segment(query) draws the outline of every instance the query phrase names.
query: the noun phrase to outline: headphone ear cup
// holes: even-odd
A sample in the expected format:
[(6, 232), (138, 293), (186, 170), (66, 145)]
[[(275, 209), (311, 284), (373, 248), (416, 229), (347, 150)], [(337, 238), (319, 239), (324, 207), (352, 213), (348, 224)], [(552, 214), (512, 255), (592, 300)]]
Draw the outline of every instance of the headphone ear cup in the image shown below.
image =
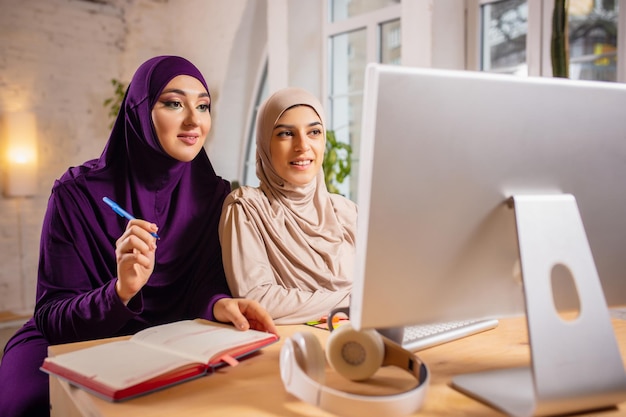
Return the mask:
[(326, 358), (331, 366), (339, 373), (346, 378), (351, 380), (358, 381), (364, 380), (372, 376), (382, 365), (385, 351), (383, 339), (375, 330), (356, 331), (348, 324), (344, 324), (335, 329), (329, 336), (326, 349)]
[(317, 338), (311, 333), (300, 332), (291, 336), (291, 340), (295, 347), (294, 352), (296, 361), (302, 370), (317, 383), (324, 384), (325, 378), (325, 359), (322, 347)]

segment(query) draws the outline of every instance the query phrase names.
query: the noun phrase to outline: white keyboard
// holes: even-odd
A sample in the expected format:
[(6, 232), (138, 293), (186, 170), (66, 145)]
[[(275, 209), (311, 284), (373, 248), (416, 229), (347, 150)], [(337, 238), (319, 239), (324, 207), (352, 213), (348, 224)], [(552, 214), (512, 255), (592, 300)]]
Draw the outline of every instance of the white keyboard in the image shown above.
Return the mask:
[(430, 347), (455, 340), (494, 328), (498, 325), (498, 320), (494, 319), (483, 319), (479, 320), (457, 321), (426, 325), (405, 326), (402, 341), (402, 347), (413, 352)]

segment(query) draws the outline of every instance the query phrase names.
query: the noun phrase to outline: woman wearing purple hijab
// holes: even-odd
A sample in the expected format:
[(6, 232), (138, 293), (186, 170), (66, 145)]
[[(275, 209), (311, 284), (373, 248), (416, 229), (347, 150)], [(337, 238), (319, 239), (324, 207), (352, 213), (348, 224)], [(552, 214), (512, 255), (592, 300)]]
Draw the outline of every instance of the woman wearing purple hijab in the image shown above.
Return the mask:
[[(225, 279), (218, 236), (218, 225), (223, 201), (230, 190), (229, 183), (216, 175), (203, 146), (211, 126), (210, 97), (206, 82), (197, 67), (181, 57), (161, 56), (150, 59), (139, 67), (130, 84), (108, 142), (100, 158), (69, 169), (53, 186), (42, 228), (35, 314), (7, 343), (0, 368), (0, 416), (28, 416), (49, 415), (49, 396), (48, 375), (39, 370), (49, 345), (130, 334), (153, 325), (199, 317), (233, 324), (244, 331), (250, 327), (277, 333), (268, 313), (255, 301), (232, 298)], [(102, 200), (107, 196), (138, 218), (130, 221), (119, 216)]]

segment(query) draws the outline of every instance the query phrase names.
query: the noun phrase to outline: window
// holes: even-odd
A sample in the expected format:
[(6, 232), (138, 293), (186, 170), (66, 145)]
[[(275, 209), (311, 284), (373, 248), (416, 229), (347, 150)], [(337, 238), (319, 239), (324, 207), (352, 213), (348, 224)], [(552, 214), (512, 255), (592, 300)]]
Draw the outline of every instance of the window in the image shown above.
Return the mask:
[(401, 65), (401, 43), (400, 20), (398, 19), (393, 21), (384, 23), (380, 26), (381, 30), (381, 35), (380, 62), (385, 64), (396, 65)]
[(528, 24), (528, 6), (526, 0), (506, 0), (482, 5), (481, 10), (481, 26), (482, 30), (481, 37), (482, 41), (481, 56), (481, 70), (485, 71), (524, 75), (528, 74), (526, 63), (526, 55)]
[[(507, 73), (519, 75), (531, 75), (552, 76), (551, 58), (550, 54), (551, 46), (552, 11), (555, 2), (551, 0), (536, 1), (520, 0), (479, 0), (480, 52), (479, 69), (485, 71)], [(624, 30), (619, 30), (619, 7), (625, 0), (570, 0), (568, 5), (569, 77), (573, 79), (608, 81), (626, 81), (620, 74), (626, 73), (626, 64), (618, 62), (618, 44)], [(472, 22), (468, 22), (468, 36), (473, 36)]]
[(337, 21), (344, 20), (371, 12), (399, 3), (399, 0), (330, 0), (330, 12), (329, 21)]
[[(369, 62), (378, 62), (401, 65), (401, 47), (400, 0), (329, 0), (327, 11), (328, 22), (326, 26), (327, 54), (329, 60), (327, 85), (328, 101), (324, 103), (328, 114), (327, 128), (335, 132), (337, 140), (352, 144), (354, 158), (358, 157), (361, 122), (362, 100), (364, 82), (365, 68)], [(358, 172), (358, 160), (353, 160), (352, 173), (348, 181), (340, 186), (340, 192), (353, 199), (356, 188), (356, 172)]]
[(256, 118), (260, 104), (268, 97), (267, 74), (267, 60), (266, 60), (261, 77), (258, 83), (253, 113), (250, 121), (248, 124), (246, 155), (243, 172), (243, 185), (255, 186), (259, 186), (259, 180), (256, 174)]
[(570, 61), (569, 72), (570, 78), (606, 81), (617, 81), (617, 65), (618, 1), (597, 0), (579, 1), (570, 0), (570, 4), (568, 12), (568, 22)]

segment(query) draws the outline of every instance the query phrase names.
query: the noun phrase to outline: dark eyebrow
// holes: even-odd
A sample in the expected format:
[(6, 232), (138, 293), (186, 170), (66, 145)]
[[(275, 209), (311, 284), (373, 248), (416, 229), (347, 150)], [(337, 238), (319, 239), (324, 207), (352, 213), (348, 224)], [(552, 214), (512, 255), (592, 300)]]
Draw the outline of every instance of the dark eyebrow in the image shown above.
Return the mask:
[[(274, 130), (281, 128), (290, 129), (296, 127), (293, 125), (279, 124), (274, 127)], [(307, 127), (311, 127), (319, 125), (321, 126), (321, 122), (317, 121), (316, 121), (308, 124)]]
[[(187, 95), (184, 90), (176, 89), (166, 89), (168, 90), (163, 90), (161, 94), (170, 93), (174, 93), (185, 96)], [(210, 97), (208, 93), (207, 92), (203, 92), (198, 95), (199, 98), (206, 97)]]

